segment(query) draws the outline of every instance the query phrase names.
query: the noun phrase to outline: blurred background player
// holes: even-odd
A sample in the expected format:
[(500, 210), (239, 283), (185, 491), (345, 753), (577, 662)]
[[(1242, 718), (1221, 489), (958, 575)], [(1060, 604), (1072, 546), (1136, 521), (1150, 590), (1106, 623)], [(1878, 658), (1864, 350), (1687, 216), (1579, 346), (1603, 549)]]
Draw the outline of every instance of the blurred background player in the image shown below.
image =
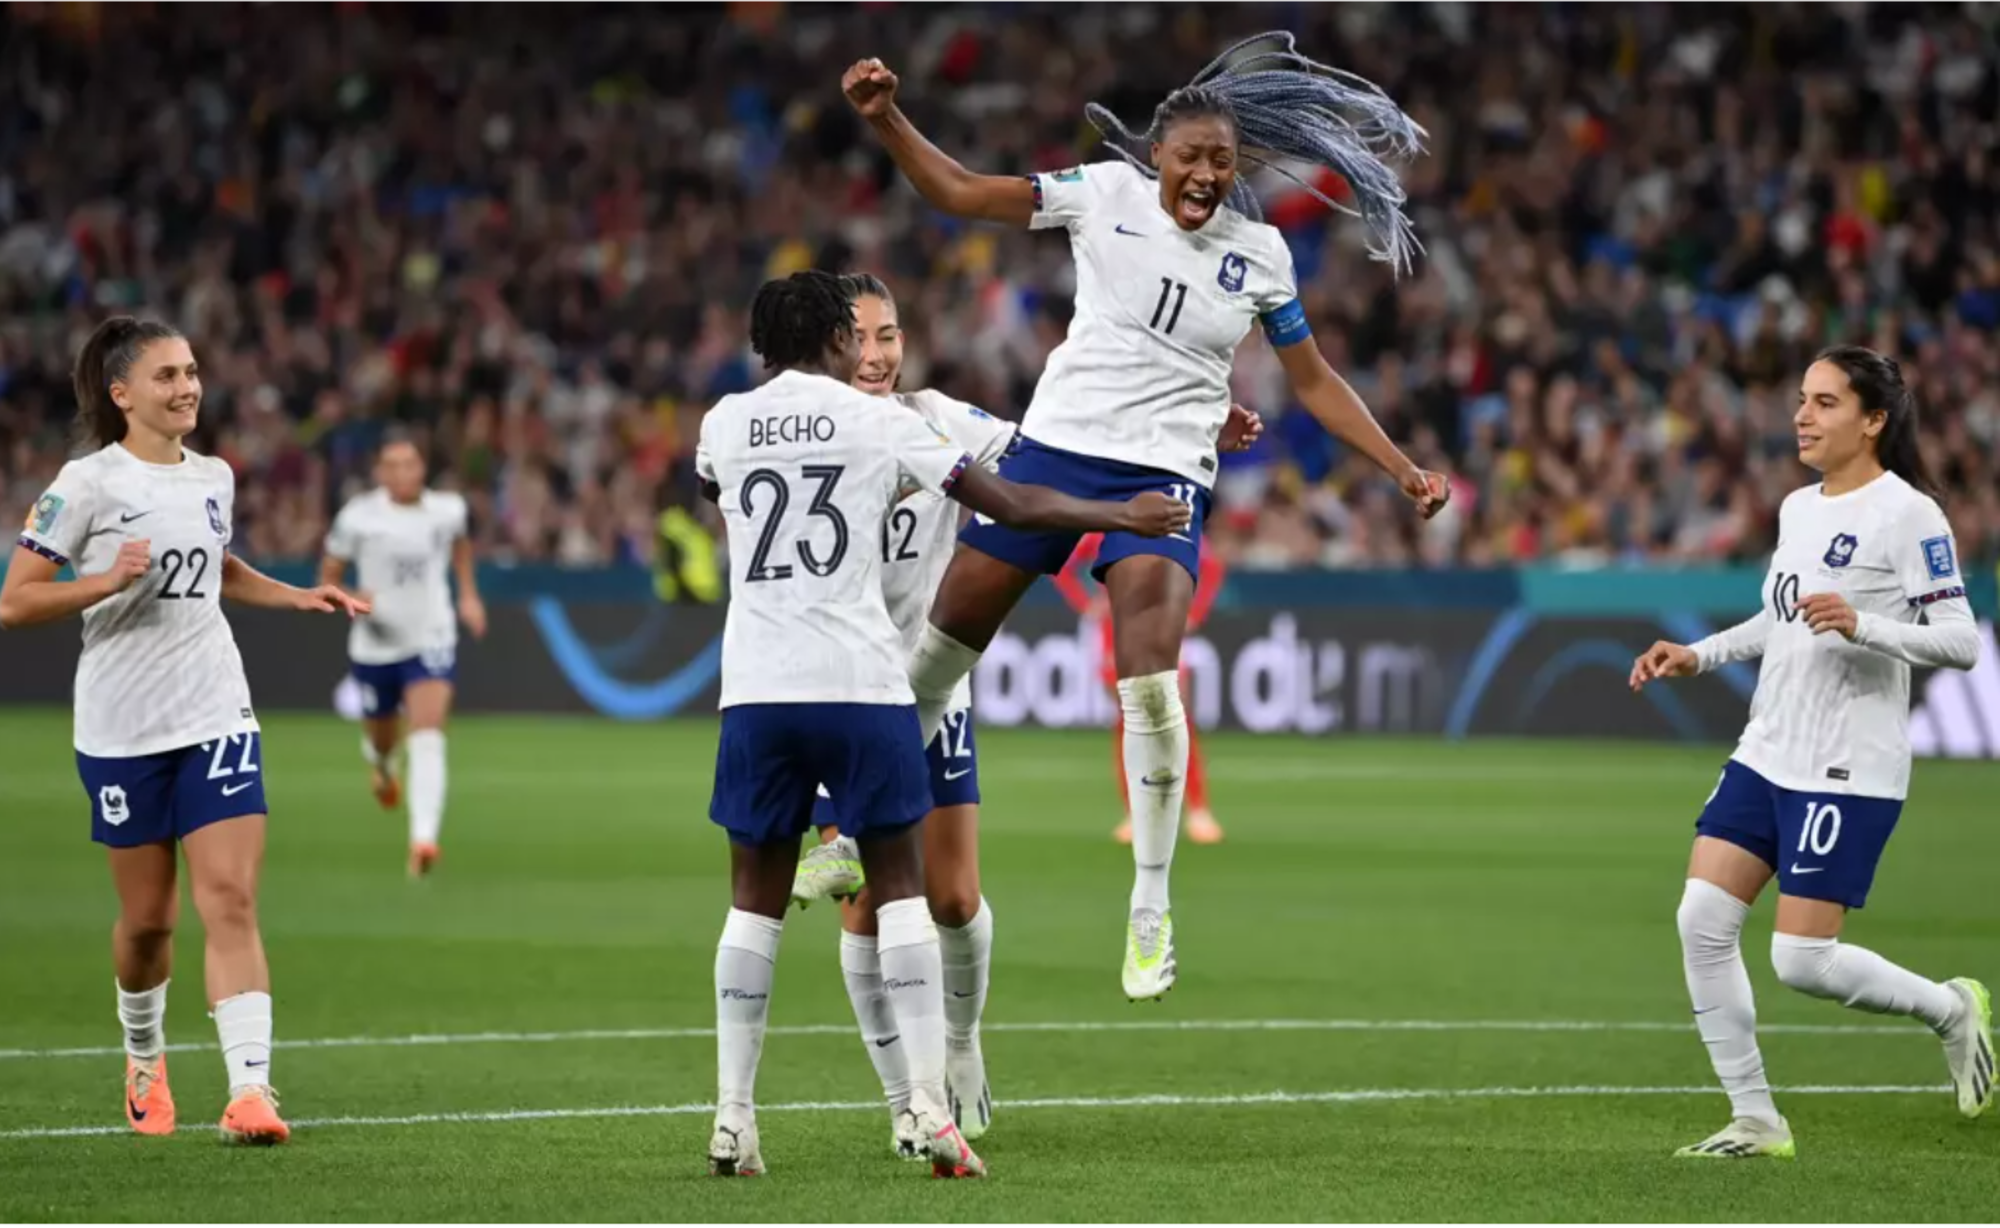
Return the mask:
[[(1084, 622), (1086, 634), (1095, 631), (1100, 640), (1100, 673), (1107, 687), (1117, 696), (1114, 633), (1109, 597), (1101, 585), (1092, 585), (1088, 579), (1102, 540), (1101, 534), (1085, 537), (1054, 581), (1065, 600)], [(1188, 751), (1184, 830), (1189, 839), (1200, 845), (1220, 843), (1225, 834), (1212, 811), (1206, 788), (1206, 773), (1196, 724), (1187, 722)], [(1223, 584), (1225, 568), (1216, 552), (1204, 544), (1200, 554), (1196, 590), (1189, 609), (1187, 631), (1192, 634), (1201, 627)], [(1114, 771), (1124, 817), (1114, 831), (1114, 839), (1123, 845), (1132, 843), (1131, 803), (1123, 753), (1123, 710), (1114, 710), (1113, 727)], [(1183, 711), (1189, 704), (1189, 676), (1184, 664), (1179, 674)]]
[[(943, 964), (949, 1109), (967, 1140), (978, 1141), (990, 1126), (992, 1102), (979, 1039), (979, 1024), (987, 994), (994, 928), (993, 913), (981, 891), (978, 860), (979, 784), (969, 682), (964, 681), (938, 735), (926, 747), (933, 808), (922, 825), (924, 890), (938, 931)], [(883, 989), (875, 914), (853, 838), (841, 835), (840, 810), (822, 788), (813, 819), (822, 839), (799, 864), (792, 895), (803, 906), (827, 896), (841, 896), (841, 968), (866, 1050), (880, 1078), (897, 1128), (894, 1147), (903, 1158), (921, 1158), (920, 1140), (905, 1131), (910, 1090), (909, 1064)], [(852, 387), (907, 410), (972, 458), (973, 465), (992, 472), (1014, 436), (1014, 428), (975, 407), (933, 391), (897, 392), (904, 356), (904, 337), (895, 300), (883, 281), (865, 272), (842, 280), (854, 302), (860, 351)], [(919, 637), (961, 523), (960, 507), (943, 492), (917, 491), (895, 505), (883, 525), (880, 563), (887, 607), (906, 655)]]
[[(897, 77), (877, 58), (854, 63), (842, 80), (849, 101), (924, 199), (952, 216), (1069, 231), (1076, 267), (1075, 318), (1050, 358), (1001, 473), (1086, 496), (1166, 491), (1196, 507), (1190, 531), (1157, 542), (1109, 534), (1094, 572), (1107, 586), (1112, 608), (1126, 769), (1133, 786), (1134, 874), (1121, 983), (1131, 1000), (1160, 998), (1177, 976), (1168, 881), (1187, 772), (1187, 728), (1179, 693), (1179, 663), (1220, 437), (1229, 412), (1228, 382), (1234, 350), (1260, 320), (1298, 400), (1325, 428), (1390, 474), (1426, 516), (1444, 504), (1448, 488), (1405, 456), (1313, 344), (1283, 236), (1244, 212), (1256, 207), (1236, 178), (1245, 147), (1341, 172), (1372, 235), (1371, 253), (1402, 269), (1416, 247), (1391, 159), (1416, 153), (1422, 133), (1380, 90), (1293, 54), (1289, 34), (1241, 43), (1160, 104), (1146, 133), (1150, 155), (1023, 178), (974, 174), (932, 145), (895, 105)], [(925, 738), (934, 735), (961, 682), (1036, 576), (1060, 571), (1081, 535), (1021, 532), (977, 520), (965, 530), (910, 666)], [(1101, 128), (1138, 143), (1109, 113), (1093, 106), (1089, 115)]]
[(710, 816), (731, 837), (732, 901), (717, 953), (718, 1112), (710, 1144), (711, 1173), (748, 1176), (764, 1171), (754, 1112), (754, 1081), (768, 1014), (775, 959), (803, 835), (822, 784), (855, 837), (875, 901), (882, 985), (910, 1071), (910, 1101), (901, 1130), (920, 1138), (937, 1176), (981, 1176), (985, 1167), (951, 1119), (947, 1103), (943, 970), (938, 935), (925, 899), (918, 825), (931, 808), (930, 774), (905, 669), (905, 651), (886, 604), (878, 549), (895, 504), (918, 491), (938, 491), (1005, 523), (1160, 535), (1186, 528), (1189, 508), (1154, 491), (1124, 503), (1091, 502), (989, 476), (966, 453), (905, 408), (852, 389), (860, 351), (848, 288), (834, 275), (810, 270), (761, 287), (751, 312), (751, 346), (778, 375), (753, 392), (726, 397), (702, 420), (697, 471), (725, 518), (732, 578), (723, 642), (720, 737)]
[(394, 808), (401, 795), (394, 764), (405, 713), (408, 719), (408, 868), (412, 877), (426, 875), (437, 861), (447, 790), (446, 725), (453, 699), (457, 637), (450, 580), (458, 582), (457, 617), (476, 638), (484, 637), (488, 618), (477, 588), (466, 501), (460, 494), (426, 489), (426, 462), (413, 439), (392, 433), (379, 450), (374, 467), (375, 488), (353, 498), (338, 513), (329, 531), (319, 572), (322, 584), (340, 584), (352, 563), (359, 591), (372, 604), (372, 613), (356, 621), (348, 637), (351, 674), (360, 689), (364, 735), (362, 746), (376, 800), (385, 808)]
[[(194, 903), (203, 923), (205, 984), (228, 1076), (229, 1100), (219, 1127), (231, 1142), (274, 1145), (290, 1137), (271, 1084), (272, 1012), (269, 975), (257, 919), (257, 890), (267, 824), (261, 741), (243, 668), (221, 599), (274, 609), (366, 613), (367, 606), (330, 585), (305, 591), (270, 579), (229, 553), (236, 482), (228, 464), (183, 448), (198, 419), (202, 388), (193, 350), (178, 332), (165, 324), (119, 316), (98, 325), (79, 352), (73, 371), (80, 439), (94, 450), (67, 464), (33, 507), (0, 589), (0, 625), (11, 630), (81, 614), (85, 628), (74, 693), (77, 768), (93, 811), (93, 840), (105, 846), (121, 908), (112, 935), (119, 1017), (125, 1033), (127, 1121), (141, 1134), (169, 1135), (177, 1122), (168, 1081), (163, 1026), (179, 898), (176, 843), (186, 856)], [(56, 578), (68, 565), (76, 579)]]
[(1958, 569), (1956, 546), (1919, 450), (1915, 402), (1895, 361), (1857, 345), (1825, 351), (1803, 376), (1795, 418), (1799, 458), (1823, 478), (1786, 499), (1762, 608), (1750, 620), (1689, 646), (1658, 642), (1634, 663), (1630, 684), (1636, 691), (1654, 679), (1691, 676), (1762, 657), (1748, 724), (1700, 816), (1678, 920), (1696, 1024), (1732, 1105), (1732, 1124), (1677, 1154), (1697, 1158), (1794, 1157), (1790, 1125), (1777, 1113), (1755, 1036), (1755, 1010), (1739, 940), (1749, 910), (1774, 874), (1781, 885), (1770, 957), (1778, 978), (1794, 990), (1866, 1011), (1920, 1018), (1942, 1038), (1959, 1110), (1976, 1118), (1991, 1104), (1995, 1073), (1989, 992), (1976, 980), (1931, 981), (1840, 940), (1849, 908), (1861, 908), (1906, 798), (1911, 768), (1908, 728), (1911, 665), (1967, 670), (1976, 663), (1980, 641)]

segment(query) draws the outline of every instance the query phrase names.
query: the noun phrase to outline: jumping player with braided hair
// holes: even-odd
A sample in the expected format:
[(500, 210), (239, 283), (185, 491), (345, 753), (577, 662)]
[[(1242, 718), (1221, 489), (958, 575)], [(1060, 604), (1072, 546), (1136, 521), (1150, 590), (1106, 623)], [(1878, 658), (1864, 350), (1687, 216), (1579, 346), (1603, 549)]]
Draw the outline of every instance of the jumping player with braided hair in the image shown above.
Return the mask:
[(879, 543), (899, 502), (932, 491), (1004, 523), (1047, 531), (1114, 531), (1151, 537), (1186, 530), (1191, 509), (1158, 491), (1141, 492), (1127, 502), (1091, 502), (985, 473), (967, 450), (905, 407), (851, 387), (861, 357), (849, 288), (833, 274), (810, 271), (764, 285), (751, 307), (751, 345), (778, 374), (757, 390), (724, 398), (702, 419), (696, 471), (724, 516), (732, 571), (721, 661), (721, 727), (710, 816), (730, 837), (733, 899), (716, 953), (718, 1110), (708, 1152), (711, 1173), (735, 1176), (764, 1171), (752, 1099), (776, 959), (802, 835), (812, 824), (817, 789), (824, 784), (863, 863), (874, 902), (881, 986), (909, 1065), (909, 1101), (898, 1114), (897, 1133), (918, 1139), (938, 1176), (979, 1176), (985, 1168), (951, 1117), (947, 1101), (947, 1020), (940, 939), (924, 894), (920, 823), (933, 807), (931, 774), (907, 675), (907, 650), (886, 603)]
[[(229, 552), (236, 485), (230, 465), (182, 446), (197, 424), (203, 386), (189, 342), (167, 324), (116, 316), (100, 325), (81, 348), (74, 371), (80, 437), (92, 450), (67, 464), (31, 511), (0, 590), (0, 625), (12, 630), (80, 615), (84, 636), (75, 685), (74, 735), (77, 766), (92, 812), (92, 838), (105, 847), (120, 906), (112, 937), (119, 1017), (125, 1033), (127, 1121), (142, 1135), (166, 1135), (176, 1129), (176, 1108), (168, 1085), (163, 1027), (182, 856), (205, 934), (204, 977), (228, 1077), (230, 1099), (220, 1124), (225, 1139), (271, 1145), (290, 1137), (270, 1084), (273, 1028), (269, 973), (256, 913), (267, 818), (261, 737), (242, 663), (221, 601), (288, 610), (366, 614), (370, 606), (330, 584), (302, 590), (266, 577)], [(76, 578), (57, 578), (66, 564)]]
[[(844, 74), (843, 90), (906, 176), (931, 205), (959, 217), (1068, 231), (1077, 266), (1076, 312), (1066, 339), (1052, 354), (1001, 474), (1089, 496), (1164, 490), (1197, 508), (1190, 531), (1156, 542), (1107, 534), (1093, 574), (1109, 589), (1132, 808), (1135, 871), (1121, 983), (1131, 1000), (1160, 998), (1176, 975), (1168, 881), (1187, 773), (1187, 726), (1177, 687), (1180, 651), (1198, 570), (1200, 522), (1208, 510), (1219, 438), (1228, 415), (1231, 357), (1254, 321), (1261, 321), (1299, 400), (1319, 422), (1387, 472), (1426, 517), (1449, 497), (1444, 479), (1420, 469), (1386, 436), (1360, 399), (1312, 344), (1287, 247), (1278, 231), (1262, 223), (1237, 171), (1242, 160), (1303, 159), (1343, 174), (1370, 233), (1370, 254), (1402, 270), (1417, 247), (1391, 162), (1418, 152), (1422, 131), (1375, 87), (1299, 56), (1288, 34), (1269, 34), (1237, 45), (1159, 105), (1148, 130), (1146, 158), (1113, 144), (1122, 160), (1022, 178), (974, 174), (930, 144), (895, 104), (897, 77), (878, 59), (859, 61)], [(1037, 575), (1057, 573), (1080, 540), (1075, 532), (1023, 533), (979, 519), (965, 530), (911, 662), (911, 683), (928, 738), (936, 731), (953, 693)], [(1132, 134), (1095, 105), (1089, 117), (1117, 141)]]
[(1739, 942), (1749, 911), (1774, 876), (1780, 884), (1770, 962), (1786, 987), (1864, 1011), (1915, 1017), (1941, 1037), (1960, 1113), (1977, 1118), (1991, 1105), (1996, 1072), (1989, 991), (1974, 979), (1935, 982), (1841, 939), (1849, 910), (1862, 908), (1907, 794), (1912, 763), (1908, 735), (1911, 665), (1969, 670), (1980, 648), (1950, 529), (1919, 451), (1915, 403), (1894, 360), (1857, 345), (1823, 352), (1803, 376), (1795, 419), (1800, 459), (1822, 478), (1785, 499), (1763, 607), (1750, 620), (1689, 646), (1660, 642), (1634, 661), (1630, 682), (1635, 692), (1656, 680), (1705, 673), (1761, 656), (1748, 725), (1700, 814), (1677, 917), (1695, 1022), (1733, 1109), (1729, 1126), (1677, 1154), (1694, 1159), (1793, 1158), (1794, 1136), (1775, 1106), (1755, 1034), (1755, 1007)]

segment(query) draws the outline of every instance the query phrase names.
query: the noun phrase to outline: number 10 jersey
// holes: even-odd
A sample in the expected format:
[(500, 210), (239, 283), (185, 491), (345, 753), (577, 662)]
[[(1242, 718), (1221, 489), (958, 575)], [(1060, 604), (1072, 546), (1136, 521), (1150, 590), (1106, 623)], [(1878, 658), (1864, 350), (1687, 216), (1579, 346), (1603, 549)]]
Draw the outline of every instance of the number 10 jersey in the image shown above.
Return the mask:
[(234, 473), (226, 462), (187, 451), (179, 465), (151, 465), (116, 443), (65, 465), (53, 484), (32, 508), (18, 543), (86, 577), (108, 571), (125, 541), (150, 540), (151, 569), (124, 590), (83, 612), (83, 645), (75, 685), (75, 749), (94, 758), (122, 758), (160, 753), (258, 729), (240, 655), (220, 605), (223, 563), (233, 528)]
[(887, 609), (882, 558), (889, 514), (900, 501), (919, 492), (948, 493), (974, 457), (919, 416), (888, 398), (871, 397), (828, 377), (787, 370), (756, 390), (723, 398), (703, 419), (696, 465), (702, 480), (713, 483), (727, 531), (732, 583), (723, 642), (720, 708), (749, 704), (817, 703), (912, 704), (904, 639)]

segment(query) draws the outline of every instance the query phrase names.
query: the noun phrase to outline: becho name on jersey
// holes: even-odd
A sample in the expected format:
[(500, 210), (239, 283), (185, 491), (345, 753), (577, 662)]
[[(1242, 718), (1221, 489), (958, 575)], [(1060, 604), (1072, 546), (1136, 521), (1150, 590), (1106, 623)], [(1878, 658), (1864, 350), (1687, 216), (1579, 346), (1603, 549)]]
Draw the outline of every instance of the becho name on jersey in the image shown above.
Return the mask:
[(836, 434), (836, 424), (831, 417), (820, 414), (792, 414), (749, 419), (750, 432), (749, 446), (754, 448), (782, 444), (818, 442), (830, 442)]

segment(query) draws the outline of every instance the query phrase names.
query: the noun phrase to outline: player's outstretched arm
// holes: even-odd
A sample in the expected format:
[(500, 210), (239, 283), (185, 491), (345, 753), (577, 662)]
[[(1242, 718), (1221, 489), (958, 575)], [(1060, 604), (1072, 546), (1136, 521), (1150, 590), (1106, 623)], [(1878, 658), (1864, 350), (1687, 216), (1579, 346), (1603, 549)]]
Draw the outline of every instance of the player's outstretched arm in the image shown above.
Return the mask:
[(322, 584), (309, 589), (303, 589), (272, 579), (232, 554), (224, 554), (221, 595), (224, 599), (256, 607), (316, 612), (344, 611), (351, 618), (370, 613), (372, 608), (368, 602), (347, 593), (336, 585)]
[(950, 490), (951, 497), (968, 508), (1009, 527), (1035, 531), (1129, 532), (1146, 537), (1160, 537), (1185, 530), (1191, 521), (1192, 507), (1161, 492), (1147, 491), (1124, 503), (1082, 500), (1043, 486), (1015, 483), (975, 467), (967, 467)]
[(66, 582), (56, 579), (62, 565), (34, 550), (17, 546), (0, 589), (0, 628), (17, 629), (71, 617), (127, 588), (150, 568), (150, 541), (141, 539), (124, 542), (108, 570)]
[(842, 88), (851, 105), (863, 117), (904, 175), (932, 206), (955, 216), (1027, 227), (1036, 208), (1033, 185), (1024, 177), (982, 175), (970, 171), (925, 138), (894, 103), (898, 79), (879, 59), (864, 59), (851, 66), (843, 76)]
[(1298, 399), (1325, 429), (1362, 453), (1396, 481), (1426, 519), (1435, 515), (1449, 500), (1449, 485), (1441, 475), (1422, 470), (1388, 437), (1360, 397), (1327, 362), (1308, 332), (1293, 343), (1278, 347), (1276, 352)]

